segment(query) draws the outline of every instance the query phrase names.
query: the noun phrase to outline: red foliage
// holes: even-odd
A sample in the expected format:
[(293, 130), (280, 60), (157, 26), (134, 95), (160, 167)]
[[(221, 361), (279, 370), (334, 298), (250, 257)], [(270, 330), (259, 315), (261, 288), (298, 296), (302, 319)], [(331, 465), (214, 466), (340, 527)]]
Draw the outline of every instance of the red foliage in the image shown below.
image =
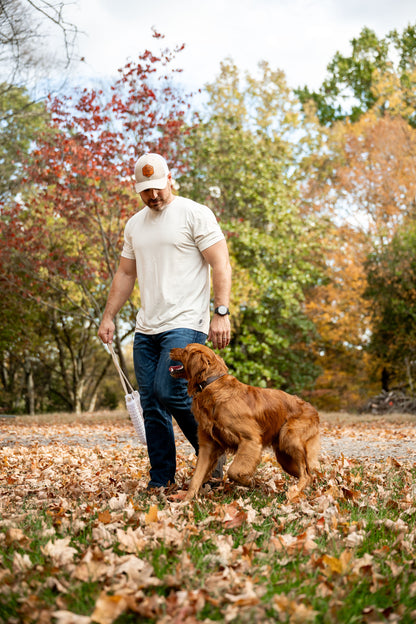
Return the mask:
[[(126, 219), (140, 207), (140, 200), (134, 192), (132, 173), (137, 156), (145, 151), (155, 151), (164, 155), (171, 164), (175, 165), (188, 102), (177, 91), (169, 78), (172, 72), (168, 67), (181, 47), (174, 51), (164, 50), (158, 56), (146, 49), (137, 62), (130, 61), (119, 72), (119, 77), (107, 90), (86, 88), (80, 92), (49, 100), (50, 128), (38, 140), (26, 165), (25, 183), (29, 190), (19, 202), (4, 209), (1, 223), (0, 262), (9, 268), (6, 279), (9, 286), (29, 296), (36, 291), (40, 297), (52, 288), (65, 290), (65, 282), (71, 282), (82, 288), (94, 288), (110, 279), (120, 250), (122, 232)], [(161, 34), (154, 32), (155, 39)]]

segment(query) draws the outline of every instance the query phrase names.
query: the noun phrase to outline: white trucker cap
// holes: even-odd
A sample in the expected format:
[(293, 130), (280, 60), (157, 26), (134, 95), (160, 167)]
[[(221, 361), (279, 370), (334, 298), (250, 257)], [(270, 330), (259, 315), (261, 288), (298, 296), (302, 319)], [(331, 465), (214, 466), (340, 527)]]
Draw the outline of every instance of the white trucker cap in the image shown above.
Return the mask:
[(169, 170), (168, 166), (164, 158), (158, 154), (153, 153), (149, 153), (141, 156), (136, 163), (134, 172), (136, 181), (135, 188), (138, 193), (151, 188), (164, 189), (167, 185)]

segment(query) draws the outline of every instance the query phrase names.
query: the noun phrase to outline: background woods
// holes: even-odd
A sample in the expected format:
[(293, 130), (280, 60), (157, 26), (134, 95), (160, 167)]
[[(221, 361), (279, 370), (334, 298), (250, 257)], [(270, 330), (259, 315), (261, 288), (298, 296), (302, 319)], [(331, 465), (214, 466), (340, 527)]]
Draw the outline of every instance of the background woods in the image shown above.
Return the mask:
[[(0, 408), (5, 412), (83, 411), (116, 406), (119, 393), (108, 356), (95, 335), (121, 247), (123, 227), (128, 217), (142, 206), (133, 189), (132, 172), (136, 156), (147, 149), (163, 153), (172, 168), (181, 193), (211, 206), (228, 238), (234, 271), (232, 300), (233, 342), (223, 355), (231, 369), (243, 381), (259, 385), (274, 385), (309, 396), (319, 407), (355, 409), (384, 386), (414, 392), (415, 356), (416, 134), (415, 110), (416, 62), (416, 25), (401, 32), (393, 31), (382, 39), (366, 28), (351, 43), (351, 57), (335, 56), (328, 66), (328, 76), (319, 91), (289, 90), (283, 72), (261, 62), (255, 75), (242, 74), (231, 59), (224, 59), (215, 82), (206, 86), (202, 99), (183, 92), (175, 64), (182, 48), (143, 53), (120, 70), (118, 79), (104, 88), (69, 88), (38, 103), (16, 72), (0, 85), (0, 110), (4, 121), (0, 128), (1, 210)], [(129, 368), (129, 345), (138, 301), (138, 292), (118, 317), (116, 343), (124, 368)], [(162, 36), (154, 32), (156, 48)]]

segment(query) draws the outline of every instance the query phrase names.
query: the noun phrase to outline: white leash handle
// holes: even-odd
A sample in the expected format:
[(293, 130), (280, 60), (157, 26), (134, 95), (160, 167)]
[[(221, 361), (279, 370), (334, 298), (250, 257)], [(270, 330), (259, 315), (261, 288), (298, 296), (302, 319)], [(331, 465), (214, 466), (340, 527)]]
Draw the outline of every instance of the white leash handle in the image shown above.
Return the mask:
[(118, 358), (111, 343), (107, 345), (116, 368), (119, 374), (120, 378), (125, 394), (126, 407), (132, 422), (135, 430), (139, 437), (141, 443), (146, 445), (146, 436), (144, 424), (143, 411), (141, 405), (139, 392), (133, 388), (128, 379), (121, 368)]

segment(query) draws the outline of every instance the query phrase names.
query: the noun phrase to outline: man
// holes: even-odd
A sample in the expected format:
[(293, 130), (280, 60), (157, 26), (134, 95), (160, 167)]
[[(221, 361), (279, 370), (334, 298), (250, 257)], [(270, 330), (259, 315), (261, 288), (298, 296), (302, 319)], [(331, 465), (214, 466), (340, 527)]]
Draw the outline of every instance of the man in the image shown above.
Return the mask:
[[(175, 380), (169, 375), (170, 349), (195, 342), (204, 343), (208, 337), (214, 348), (224, 348), (230, 341), (229, 301), (231, 284), (231, 269), (226, 242), (214, 215), (209, 208), (191, 200), (173, 195), (171, 174), (165, 161), (160, 155), (150, 153), (139, 157), (135, 167), (136, 188), (145, 206), (127, 222), (124, 234), (124, 244), (118, 269), (113, 280), (98, 335), (104, 343), (111, 343), (115, 327), (113, 320), (132, 292), (137, 277), (141, 298), (141, 306), (137, 315), (133, 352), (135, 372), (139, 388), (144, 417), (148, 450), (151, 468), (148, 489), (168, 486), (174, 483), (176, 468), (176, 452), (172, 416), (194, 448), (198, 451), (197, 424), (191, 412), (191, 399), (188, 395), (186, 380)], [(210, 321), (210, 266), (212, 271), (212, 281), (215, 311)]]

